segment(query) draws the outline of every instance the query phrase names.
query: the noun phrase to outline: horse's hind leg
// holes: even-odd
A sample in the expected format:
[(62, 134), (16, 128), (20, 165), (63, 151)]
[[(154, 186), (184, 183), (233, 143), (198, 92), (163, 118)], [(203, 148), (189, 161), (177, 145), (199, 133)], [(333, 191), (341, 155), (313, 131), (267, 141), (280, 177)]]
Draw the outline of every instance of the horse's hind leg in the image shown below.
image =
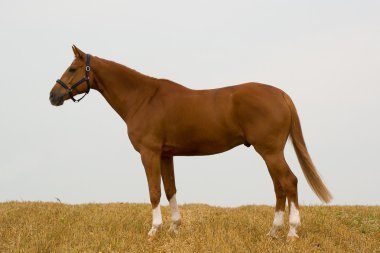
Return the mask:
[(169, 230), (177, 234), (179, 231), (179, 227), (181, 223), (181, 216), (177, 205), (176, 196), (176, 192), (175, 179), (174, 172), (173, 157), (163, 157), (161, 161), (161, 173), (165, 191), (167, 199), (168, 199), (170, 205), (172, 222)]
[(276, 197), (276, 202), (275, 213), (272, 227), (270, 231), (266, 234), (272, 237), (277, 238), (277, 231), (281, 229), (283, 227), (284, 221), (284, 213), (286, 201), (286, 195), (279, 181), (275, 175), (271, 170), (269, 170), (274, 186), (275, 193)]
[[(267, 165), (269, 171), (273, 179), (274, 185), (275, 185), (277, 202), (276, 205), (276, 213), (275, 217), (274, 226), (278, 226), (282, 221), (283, 212), (285, 204), (285, 200), (283, 194), (284, 192), (288, 200), (289, 210), (290, 211), (289, 218), (289, 223), (290, 227), (287, 239), (290, 240), (298, 239), (297, 230), (300, 225), (299, 207), (298, 203), (297, 186), (297, 177), (293, 174), (285, 160), (284, 156), (283, 151), (279, 152), (262, 155)], [(275, 228), (273, 232), (277, 232), (277, 228)], [(283, 190), (281, 192), (280, 186)], [(278, 219), (278, 222), (275, 220)], [(270, 233), (271, 234), (273, 227)]]

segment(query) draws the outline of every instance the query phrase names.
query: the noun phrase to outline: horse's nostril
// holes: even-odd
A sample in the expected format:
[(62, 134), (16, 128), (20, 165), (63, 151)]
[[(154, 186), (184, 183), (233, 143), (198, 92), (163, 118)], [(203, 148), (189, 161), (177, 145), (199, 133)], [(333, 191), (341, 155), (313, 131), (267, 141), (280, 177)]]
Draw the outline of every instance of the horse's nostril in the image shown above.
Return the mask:
[(62, 105), (64, 101), (64, 96), (58, 92), (50, 92), (49, 99), (51, 104), (57, 106)]

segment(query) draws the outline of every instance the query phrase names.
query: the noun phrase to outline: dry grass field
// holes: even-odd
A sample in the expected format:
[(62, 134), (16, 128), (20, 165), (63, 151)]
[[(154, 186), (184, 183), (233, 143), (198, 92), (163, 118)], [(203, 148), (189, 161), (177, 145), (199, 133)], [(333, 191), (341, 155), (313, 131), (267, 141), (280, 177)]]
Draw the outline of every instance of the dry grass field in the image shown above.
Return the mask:
[(292, 243), (286, 243), (286, 230), (282, 231), (279, 239), (272, 239), (265, 236), (271, 225), (273, 213), (273, 207), (265, 206), (244, 206), (236, 208), (222, 208), (205, 205), (192, 204), (179, 206), (183, 217), (181, 230), (179, 235), (173, 235), (167, 231), (170, 225), (169, 216), (169, 207), (163, 206), (164, 227), (152, 242), (147, 241), (147, 233), (150, 227), (151, 217), (150, 204), (126, 204), (122, 203), (70, 205), (55, 203), (25, 202), (9, 202), (0, 204), (0, 252), (380, 252), (380, 206), (301, 206), (301, 212), (302, 226), (299, 233), (301, 239)]

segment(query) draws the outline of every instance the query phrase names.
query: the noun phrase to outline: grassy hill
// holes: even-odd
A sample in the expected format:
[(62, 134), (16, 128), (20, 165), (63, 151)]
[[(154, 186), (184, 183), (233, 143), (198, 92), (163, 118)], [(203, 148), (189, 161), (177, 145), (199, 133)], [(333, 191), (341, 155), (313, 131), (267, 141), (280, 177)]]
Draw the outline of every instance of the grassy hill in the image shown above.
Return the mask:
[(150, 227), (151, 219), (151, 210), (149, 204), (126, 204), (122, 203), (70, 205), (55, 203), (27, 202), (8, 202), (0, 204), (0, 252), (380, 252), (380, 206), (302, 206), (300, 210), (302, 226), (299, 232), (300, 239), (293, 243), (286, 243), (287, 224), (279, 239), (272, 239), (266, 236), (271, 226), (274, 211), (272, 206), (244, 206), (237, 208), (223, 208), (194, 204), (179, 206), (183, 217), (180, 234), (176, 236), (167, 231), (170, 224), (169, 207), (163, 207), (164, 227), (152, 242), (147, 241), (147, 233)]

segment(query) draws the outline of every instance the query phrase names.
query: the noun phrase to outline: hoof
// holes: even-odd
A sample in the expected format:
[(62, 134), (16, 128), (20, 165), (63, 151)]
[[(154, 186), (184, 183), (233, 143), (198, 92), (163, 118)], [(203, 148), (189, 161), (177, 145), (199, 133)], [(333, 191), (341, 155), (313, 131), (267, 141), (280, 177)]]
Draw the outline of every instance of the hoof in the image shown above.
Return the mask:
[(273, 239), (278, 239), (278, 238), (277, 234), (272, 232), (272, 230), (265, 235)]
[(171, 232), (175, 234), (178, 234), (179, 232), (179, 227), (181, 224), (181, 220), (177, 220), (179, 221), (173, 221), (171, 224), (170, 229), (169, 227), (169, 232)]
[(158, 231), (161, 227), (161, 225), (153, 225), (149, 232), (148, 233), (148, 240), (151, 241), (152, 241)]
[(276, 239), (278, 238), (277, 233), (282, 227), (283, 226), (273, 226), (269, 232), (268, 231), (267, 236), (269, 236)]
[(287, 241), (289, 243), (291, 243), (297, 241), (299, 238), (300, 237), (296, 234), (294, 235), (289, 236), (288, 234), (286, 242)]

